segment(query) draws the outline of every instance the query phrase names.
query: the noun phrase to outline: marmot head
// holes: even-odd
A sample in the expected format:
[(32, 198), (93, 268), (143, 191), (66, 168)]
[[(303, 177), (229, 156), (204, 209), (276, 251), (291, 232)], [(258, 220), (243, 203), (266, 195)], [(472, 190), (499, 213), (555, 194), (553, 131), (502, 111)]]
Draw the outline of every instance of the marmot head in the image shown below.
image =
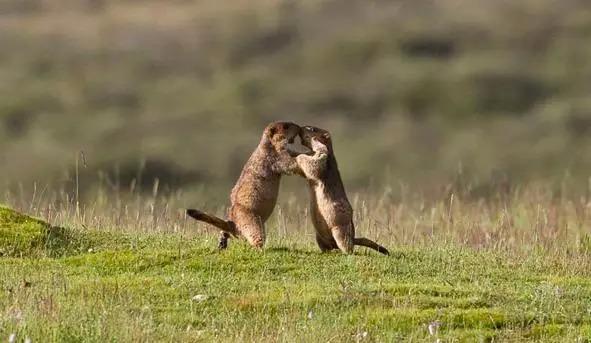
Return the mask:
[(297, 136), (300, 135), (301, 130), (300, 126), (294, 123), (290, 122), (273, 122), (266, 127), (264, 133), (263, 139), (268, 141), (274, 146), (277, 151), (281, 150), (285, 148), (287, 144), (292, 144)]
[(300, 135), (302, 140), (302, 144), (311, 149), (312, 149), (312, 140), (316, 140), (326, 146), (332, 152), (332, 143), (331, 136), (329, 132), (323, 129), (317, 127), (311, 126), (302, 126)]

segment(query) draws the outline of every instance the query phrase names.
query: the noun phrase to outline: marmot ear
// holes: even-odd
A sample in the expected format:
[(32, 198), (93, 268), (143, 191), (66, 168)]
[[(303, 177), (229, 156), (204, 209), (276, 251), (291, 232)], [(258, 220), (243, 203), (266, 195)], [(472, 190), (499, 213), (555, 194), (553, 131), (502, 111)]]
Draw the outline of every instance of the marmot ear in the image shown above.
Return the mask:
[(277, 128), (274, 126), (272, 126), (269, 130), (268, 134), (269, 138), (272, 138), (277, 132)]

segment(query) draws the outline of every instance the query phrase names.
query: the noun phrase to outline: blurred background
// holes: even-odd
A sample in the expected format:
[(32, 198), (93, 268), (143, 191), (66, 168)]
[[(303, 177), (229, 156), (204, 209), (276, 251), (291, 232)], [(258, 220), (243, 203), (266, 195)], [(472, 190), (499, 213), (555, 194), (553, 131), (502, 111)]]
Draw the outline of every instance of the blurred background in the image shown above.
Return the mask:
[[(526, 182), (568, 183), (587, 190), (591, 156), (591, 7), (586, 0), (461, 1), (457, 0), (370, 1), (366, 0), (289, 1), (269, 0), (232, 1), (82, 0), (0, 0), (0, 191), (13, 194), (52, 189), (76, 191), (81, 198), (99, 189), (129, 189), (139, 192), (207, 192), (216, 201), (224, 201), (266, 124), (277, 119), (318, 126), (331, 130), (342, 175), (349, 190), (421, 188), (425, 190), (460, 183), (476, 195)], [(286, 187), (300, 187), (305, 184), (291, 178)]]

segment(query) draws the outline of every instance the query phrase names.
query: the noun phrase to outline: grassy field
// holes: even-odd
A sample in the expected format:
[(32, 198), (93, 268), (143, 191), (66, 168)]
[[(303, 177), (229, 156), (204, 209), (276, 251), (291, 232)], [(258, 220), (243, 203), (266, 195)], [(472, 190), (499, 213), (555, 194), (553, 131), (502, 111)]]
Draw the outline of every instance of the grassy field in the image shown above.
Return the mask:
[[(18, 340), (49, 341), (368, 341), (591, 341), (591, 62), (591, 6), (581, 0), (466, 1), (462, 0), (371, 1), (363, 0), (240, 1), (0, 0), (0, 204), (0, 258), (0, 342), (15, 334)], [(263, 252), (232, 241), (229, 251), (217, 252), (215, 231), (186, 218), (182, 209), (192, 207), (223, 215), (230, 189), (266, 124), (275, 119), (320, 126), (331, 131), (340, 168), (354, 209), (357, 232), (390, 248), (390, 258), (359, 248), (352, 257), (337, 253), (321, 254), (315, 244), (304, 180), (285, 178), (275, 213), (267, 223), (269, 240)]]
[(591, 241), (588, 234), (590, 207), (585, 198), (558, 197), (550, 191), (531, 187), (492, 199), (464, 199), (457, 195), (434, 201), (353, 195), (358, 231), (387, 245), (393, 253), (389, 258), (360, 248), (353, 256), (318, 252), (304, 211), (290, 197), (282, 201), (268, 225), (270, 239), (264, 251), (254, 251), (241, 242), (232, 241), (229, 251), (216, 251), (215, 232), (183, 217), (173, 200), (98, 201), (90, 207), (43, 204), (23, 209), (16, 200), (13, 205), (64, 226), (55, 227), (4, 207), (0, 211), (0, 339), (15, 333), (20, 341), (29, 336), (33, 341), (259, 341), (384, 342), (401, 340), (420, 341), (514, 341), (527, 340), (583, 342), (591, 340)]

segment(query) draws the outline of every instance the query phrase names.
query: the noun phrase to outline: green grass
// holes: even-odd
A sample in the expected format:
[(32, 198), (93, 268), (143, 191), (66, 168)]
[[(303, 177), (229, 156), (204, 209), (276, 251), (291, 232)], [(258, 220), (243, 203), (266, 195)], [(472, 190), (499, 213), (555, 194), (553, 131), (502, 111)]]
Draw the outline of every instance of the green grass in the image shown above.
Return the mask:
[[(15, 332), (20, 340), (29, 337), (35, 341), (240, 341), (400, 341), (435, 341), (428, 331), (428, 325), (437, 321), (441, 324), (436, 335), (444, 341), (494, 341), (515, 340), (570, 341), (591, 339), (591, 272), (580, 263), (587, 255), (550, 254), (541, 250), (524, 256), (499, 251), (471, 249), (435, 244), (431, 247), (392, 247), (392, 256), (386, 257), (359, 249), (353, 257), (335, 253), (321, 254), (312, 244), (272, 243), (261, 253), (235, 241), (227, 252), (217, 252), (212, 236), (189, 239), (182, 235), (162, 234), (126, 234), (60, 229), (64, 238), (50, 244), (53, 230), (50, 225), (5, 209), (0, 209), (1, 250), (10, 253), (0, 260), (0, 339)], [(206, 295), (206, 300), (192, 300), (197, 295)]]

